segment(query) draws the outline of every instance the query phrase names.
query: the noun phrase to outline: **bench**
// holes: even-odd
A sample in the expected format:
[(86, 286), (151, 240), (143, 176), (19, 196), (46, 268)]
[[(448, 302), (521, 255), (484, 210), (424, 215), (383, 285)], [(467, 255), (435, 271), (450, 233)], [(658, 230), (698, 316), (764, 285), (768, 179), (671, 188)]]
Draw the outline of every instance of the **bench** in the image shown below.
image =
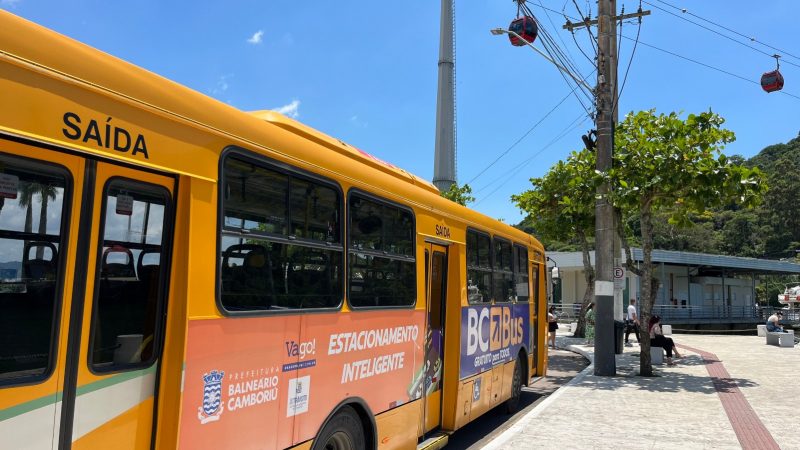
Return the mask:
[(672, 334), (672, 326), (670, 325), (663, 325), (661, 326), (662, 330), (662, 334), (665, 336), (673, 335)]
[(655, 365), (656, 364), (660, 365), (664, 363), (664, 355), (665, 353), (663, 347), (650, 346), (650, 350), (651, 364)]
[(762, 325), (757, 325), (757, 335), (760, 337), (765, 337), (766, 335), (766, 325), (764, 324), (760, 324)]
[(788, 330), (788, 332), (766, 332), (766, 345), (774, 345), (782, 347), (794, 347), (794, 330)]

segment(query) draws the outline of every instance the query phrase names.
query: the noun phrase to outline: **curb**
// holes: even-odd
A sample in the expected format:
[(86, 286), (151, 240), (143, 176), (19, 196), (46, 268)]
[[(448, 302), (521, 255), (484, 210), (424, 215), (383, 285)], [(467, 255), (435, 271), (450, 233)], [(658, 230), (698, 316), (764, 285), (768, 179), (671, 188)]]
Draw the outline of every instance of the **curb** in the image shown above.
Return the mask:
[(588, 352), (573, 345), (568, 345), (562, 349), (582, 355), (588, 360), (590, 364), (570, 381), (564, 385), (560, 387), (539, 404), (524, 415), (513, 425), (487, 443), (483, 448), (485, 450), (491, 450), (498, 449), (509, 441), (523, 429), (527, 427), (529, 423), (543, 412), (558, 398), (562, 395), (567, 388), (582, 382), (584, 378), (593, 373), (594, 369), (593, 353)]

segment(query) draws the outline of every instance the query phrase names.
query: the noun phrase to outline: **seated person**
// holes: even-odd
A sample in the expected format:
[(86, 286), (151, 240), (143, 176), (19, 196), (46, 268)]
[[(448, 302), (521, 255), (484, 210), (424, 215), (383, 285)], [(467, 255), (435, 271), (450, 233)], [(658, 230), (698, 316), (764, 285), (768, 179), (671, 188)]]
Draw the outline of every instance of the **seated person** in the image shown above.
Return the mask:
[(660, 324), (661, 318), (657, 315), (653, 315), (649, 321), (649, 333), (651, 340), (651, 346), (659, 347), (663, 347), (667, 355), (666, 361), (667, 365), (674, 365), (672, 358), (673, 350), (677, 359), (682, 357), (678, 352), (672, 339), (664, 336)]
[(782, 326), (779, 325), (779, 322), (782, 317), (782, 312), (777, 311), (768, 318), (766, 324), (766, 330), (769, 332), (785, 332)]

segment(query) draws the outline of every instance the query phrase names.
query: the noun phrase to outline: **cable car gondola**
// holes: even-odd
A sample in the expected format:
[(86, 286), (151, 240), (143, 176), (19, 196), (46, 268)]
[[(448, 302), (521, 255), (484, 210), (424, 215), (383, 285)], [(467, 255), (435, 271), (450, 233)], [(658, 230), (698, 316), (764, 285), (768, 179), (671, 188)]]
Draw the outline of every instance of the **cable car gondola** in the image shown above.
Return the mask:
[(523, 46), (527, 43), (533, 43), (538, 34), (538, 26), (535, 19), (529, 15), (517, 18), (510, 23), (509, 30), (513, 33), (509, 33), (509, 38), (513, 46)]
[(772, 55), (776, 58), (777, 66), (776, 70), (764, 73), (762, 76), (760, 81), (762, 89), (766, 92), (769, 93), (781, 90), (784, 85), (784, 79), (782, 75), (779, 70), (779, 61), (780, 55)]

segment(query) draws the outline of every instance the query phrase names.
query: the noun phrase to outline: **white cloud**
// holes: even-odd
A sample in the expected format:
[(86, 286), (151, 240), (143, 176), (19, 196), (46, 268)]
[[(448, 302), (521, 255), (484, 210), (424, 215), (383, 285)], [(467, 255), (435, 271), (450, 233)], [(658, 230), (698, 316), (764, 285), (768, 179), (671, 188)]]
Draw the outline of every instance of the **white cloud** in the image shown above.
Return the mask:
[(233, 74), (228, 74), (224, 75), (221, 75), (217, 81), (215, 87), (211, 89), (211, 95), (219, 95), (224, 93), (228, 90), (229, 86), (228, 80), (233, 77)]
[(349, 120), (352, 125), (362, 128), (366, 128), (368, 126), (368, 122), (364, 121), (361, 120), (357, 115), (353, 115)]
[(286, 105), (275, 108), (273, 110), (285, 115), (288, 117), (295, 118), (299, 117), (299, 113), (298, 109), (300, 104), (300, 100), (292, 100), (292, 102)]
[(254, 33), (251, 37), (247, 39), (247, 42), (254, 45), (259, 44), (262, 42), (262, 38), (264, 33), (263, 30), (258, 30), (258, 31)]

